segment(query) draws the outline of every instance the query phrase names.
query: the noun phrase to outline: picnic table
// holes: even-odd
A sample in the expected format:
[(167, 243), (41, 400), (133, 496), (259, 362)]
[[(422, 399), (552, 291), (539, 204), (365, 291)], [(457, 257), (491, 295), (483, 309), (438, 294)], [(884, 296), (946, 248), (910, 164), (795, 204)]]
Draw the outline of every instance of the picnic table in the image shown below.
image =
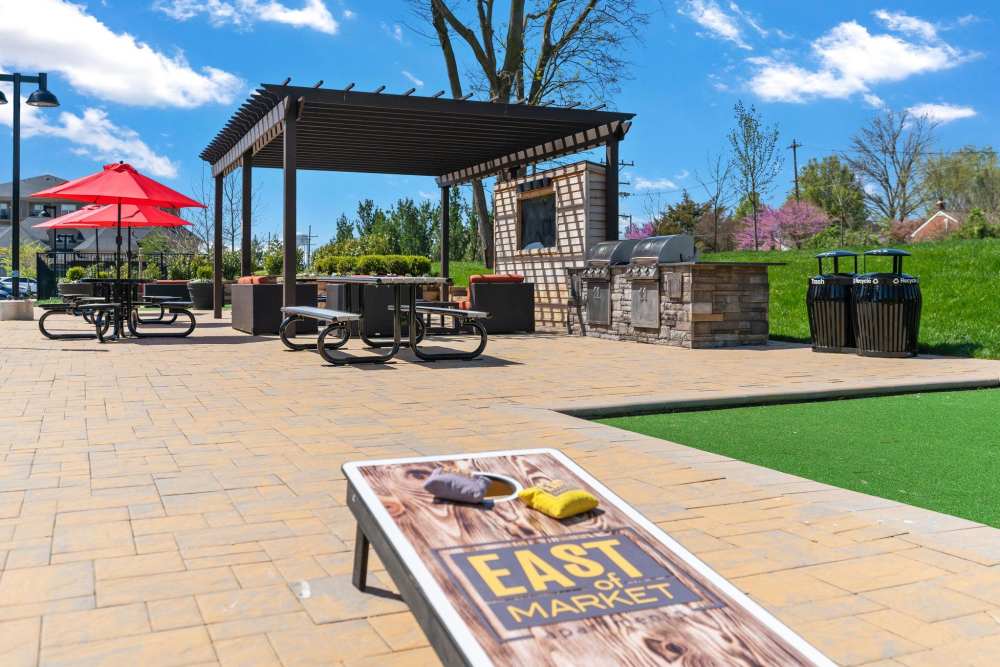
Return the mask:
[[(342, 467), (348, 482), (347, 502), (358, 523), (353, 574), (355, 586), (365, 591), (369, 548), (374, 548), (444, 665), (587, 665), (591, 664), (834, 665), (831, 661), (559, 451), (550, 448), (453, 456), (437, 456), (347, 463)], [(530, 509), (515, 497), (519, 489), (553, 480), (591, 492), (600, 500), (596, 510), (560, 521)], [(437, 466), (453, 467), (468, 473), (485, 475), (492, 480), (486, 504), (474, 505), (435, 500), (422, 484)]]
[[(469, 360), (479, 356), (485, 348), (488, 336), (479, 320), (488, 317), (488, 313), (432, 306), (418, 301), (416, 295), (418, 285), (450, 285), (450, 278), (419, 276), (379, 276), (358, 275), (323, 278), (321, 282), (363, 287), (356, 291), (357, 302), (350, 311), (304, 306), (287, 306), (282, 308), (285, 317), (279, 328), (279, 337), (290, 350), (318, 349), (324, 359), (335, 365), (366, 363), (382, 363), (394, 357), (404, 345), (409, 347), (420, 360), (429, 361), (456, 359)], [(479, 345), (471, 352), (456, 351), (432, 352), (420, 349), (419, 344), (423, 338), (425, 329), (421, 316), (452, 317), (457, 324), (446, 333), (457, 333), (467, 327), (479, 335)], [(365, 317), (369, 315), (365, 303), (365, 286), (388, 286), (392, 288), (393, 302), (387, 309), (392, 313), (393, 337), (386, 339), (372, 339), (365, 334)], [(355, 325), (362, 340), (371, 348), (388, 348), (386, 352), (364, 355), (335, 357), (329, 353), (346, 345)], [(316, 342), (298, 343), (293, 340), (295, 321), (310, 319), (326, 323)], [(407, 340), (402, 340), (403, 317), (407, 318)], [(332, 333), (337, 339), (328, 343)]]

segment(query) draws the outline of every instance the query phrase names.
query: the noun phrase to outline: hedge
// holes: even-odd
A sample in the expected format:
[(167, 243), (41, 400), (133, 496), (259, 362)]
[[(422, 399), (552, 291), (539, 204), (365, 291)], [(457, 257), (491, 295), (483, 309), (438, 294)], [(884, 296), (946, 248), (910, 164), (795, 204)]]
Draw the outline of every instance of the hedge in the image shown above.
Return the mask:
[(405, 275), (428, 275), (431, 270), (431, 262), (427, 257), (412, 255), (364, 255), (360, 256), (328, 256), (314, 259), (314, 267), (317, 272), (322, 274)]

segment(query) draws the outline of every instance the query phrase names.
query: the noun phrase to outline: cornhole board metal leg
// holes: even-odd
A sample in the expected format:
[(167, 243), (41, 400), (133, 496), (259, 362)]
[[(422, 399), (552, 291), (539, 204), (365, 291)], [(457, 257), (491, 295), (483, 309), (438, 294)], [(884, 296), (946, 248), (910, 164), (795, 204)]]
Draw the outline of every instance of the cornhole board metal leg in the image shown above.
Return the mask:
[(368, 569), (368, 561), (370, 544), (359, 523), (356, 532), (356, 536), (353, 571), (353, 585), (359, 590), (363, 592), (366, 590), (366, 585)]
[[(363, 583), (367, 573), (368, 545), (373, 548), (426, 636), (441, 662), (447, 667), (465, 667), (474, 664), (459, 650), (457, 642), (447, 627), (433, 611), (423, 592), (423, 588), (408, 569), (403, 564), (402, 559), (385, 534), (382, 528), (349, 481), (347, 491), (347, 503), (357, 522), (358, 540), (355, 547), (355, 569), (353, 575), (354, 586), (358, 586), (359, 577)], [(366, 544), (364, 550), (364, 574), (359, 574), (359, 546), (363, 538)]]

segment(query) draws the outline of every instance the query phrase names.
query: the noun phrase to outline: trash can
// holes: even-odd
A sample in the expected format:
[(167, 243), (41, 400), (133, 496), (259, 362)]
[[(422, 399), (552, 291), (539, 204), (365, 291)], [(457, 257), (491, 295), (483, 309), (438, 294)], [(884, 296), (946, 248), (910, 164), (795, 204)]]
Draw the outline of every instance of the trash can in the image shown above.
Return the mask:
[[(810, 279), (806, 299), (812, 349), (816, 352), (838, 353), (855, 352), (855, 344), (853, 298), (853, 280), (857, 272), (857, 253), (844, 250), (832, 250), (816, 255), (819, 267), (819, 274)], [(839, 266), (840, 258), (853, 258), (854, 266), (853, 272), (841, 272)], [(833, 273), (824, 273), (824, 260), (832, 260)]]
[(903, 258), (911, 255), (906, 251), (888, 248), (865, 251), (865, 271), (868, 257), (892, 257), (892, 271), (865, 273), (855, 276), (853, 288), (857, 353), (862, 356), (885, 357), (908, 357), (916, 355), (922, 302), (921, 292), (918, 278), (902, 273)]

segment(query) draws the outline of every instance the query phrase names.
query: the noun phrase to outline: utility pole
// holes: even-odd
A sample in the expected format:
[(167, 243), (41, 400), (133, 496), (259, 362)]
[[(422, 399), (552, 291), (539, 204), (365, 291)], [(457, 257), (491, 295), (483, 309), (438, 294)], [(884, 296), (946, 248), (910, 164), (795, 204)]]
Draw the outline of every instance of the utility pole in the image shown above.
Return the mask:
[(797, 156), (797, 149), (803, 146), (794, 139), (793, 141), (788, 148), (792, 150), (793, 154), (794, 185), (795, 193), (795, 198), (797, 202), (800, 200), (799, 184), (798, 179)]

